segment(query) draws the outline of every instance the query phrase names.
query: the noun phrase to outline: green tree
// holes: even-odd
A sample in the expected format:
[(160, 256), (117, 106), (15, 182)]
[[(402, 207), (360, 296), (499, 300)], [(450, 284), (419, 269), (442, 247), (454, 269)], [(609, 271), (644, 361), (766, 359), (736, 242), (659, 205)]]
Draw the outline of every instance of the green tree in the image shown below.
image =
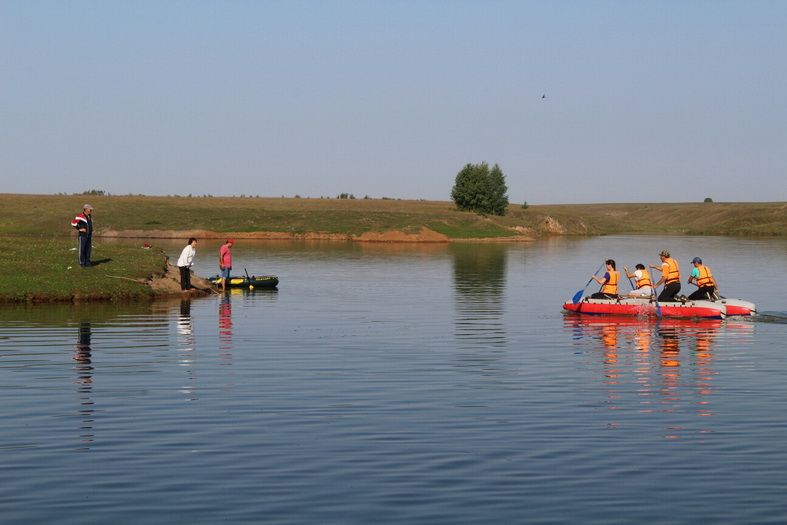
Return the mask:
[(485, 161), (480, 164), (468, 164), (457, 174), (451, 196), (457, 207), (463, 210), (470, 210), (483, 214), (504, 215), (508, 205), (507, 187), (504, 174), (496, 163), (491, 170)]

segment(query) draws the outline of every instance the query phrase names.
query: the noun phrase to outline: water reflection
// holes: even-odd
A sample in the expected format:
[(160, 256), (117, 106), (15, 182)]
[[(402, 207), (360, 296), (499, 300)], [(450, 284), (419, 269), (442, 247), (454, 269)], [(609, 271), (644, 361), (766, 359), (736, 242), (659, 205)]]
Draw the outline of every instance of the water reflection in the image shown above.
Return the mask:
[(73, 359), (75, 363), (74, 368), (77, 376), (75, 381), (79, 402), (79, 414), (81, 421), (80, 434), (79, 438), (82, 445), (81, 450), (88, 450), (95, 439), (93, 424), (94, 424), (94, 403), (92, 397), (93, 373), (91, 340), (92, 334), (91, 322), (82, 320), (79, 324), (77, 341), (74, 347)]
[[(600, 351), (606, 395), (602, 404), (611, 410), (635, 410), (641, 414), (675, 414), (667, 419), (672, 421), (666, 426), (664, 438), (676, 439), (686, 436), (687, 430), (679, 420), (689, 413), (702, 418), (713, 417), (712, 400), (716, 373), (713, 367), (715, 341), (726, 328), (725, 321), (712, 319), (704, 320), (664, 319), (658, 322), (631, 317), (565, 315), (565, 328), (572, 333), (576, 344), (583, 345), (590, 343), (590, 349)], [(691, 423), (699, 434), (712, 433), (710, 420)], [(618, 428), (619, 421), (608, 422), (610, 428)]]
[(455, 336), (462, 366), (485, 370), (499, 358), (497, 354), (503, 350), (488, 351), (505, 347), (507, 339), (503, 321), (507, 254), (507, 246), (497, 245), (457, 244), (451, 246), (450, 250), (453, 256), (453, 271), (456, 315), (455, 320)]
[(218, 317), (219, 337), (219, 354), (224, 364), (231, 364), (232, 358), (232, 345), (233, 331), (231, 290), (227, 290), (221, 297), (219, 305)]
[(189, 400), (197, 400), (195, 385), (195, 361), (196, 357), (194, 335), (191, 312), (191, 299), (182, 299), (180, 302), (179, 314), (177, 318), (178, 350), (178, 365), (185, 368), (188, 380), (187, 384), (180, 386), (180, 392), (188, 397)]

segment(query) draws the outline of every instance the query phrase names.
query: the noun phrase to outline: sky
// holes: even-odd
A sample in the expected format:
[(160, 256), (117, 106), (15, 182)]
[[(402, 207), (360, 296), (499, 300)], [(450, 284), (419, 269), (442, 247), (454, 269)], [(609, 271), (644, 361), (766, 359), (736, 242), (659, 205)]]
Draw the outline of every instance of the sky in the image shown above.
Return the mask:
[(457, 173), (466, 163), (498, 163), (505, 174), (510, 202), (561, 203), (736, 201), (787, 201), (787, 2), (777, 1), (439, 1), (72, 1), (0, 0), (0, 193), (69, 193), (98, 189), (114, 194), (189, 195), (335, 196), (344, 192), (373, 197), (448, 200)]

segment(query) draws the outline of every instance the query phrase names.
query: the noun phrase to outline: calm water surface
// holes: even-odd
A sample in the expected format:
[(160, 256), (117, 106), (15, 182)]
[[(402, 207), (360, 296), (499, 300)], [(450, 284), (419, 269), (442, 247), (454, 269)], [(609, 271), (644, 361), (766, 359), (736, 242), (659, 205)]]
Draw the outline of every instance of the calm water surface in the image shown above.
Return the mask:
[[(219, 521), (289, 523), (785, 523), (787, 516), (787, 246), (784, 240), (705, 238), (607, 237), (581, 240), (560, 239), (525, 245), (400, 245), (237, 243), (236, 268), (280, 276), (279, 290), (153, 304), (8, 307), (0, 309), (0, 522), (121, 523), (214, 523)], [(766, 314), (757, 320), (639, 322), (631, 319), (581, 318), (561, 314), (560, 304), (582, 287), (604, 258), (613, 257), (621, 264), (653, 263), (664, 246), (687, 268), (689, 259), (698, 254), (714, 269), (724, 295), (754, 300)], [(197, 273), (213, 275), (216, 244), (198, 246)], [(168, 249), (174, 257), (182, 246), (173, 243)]]

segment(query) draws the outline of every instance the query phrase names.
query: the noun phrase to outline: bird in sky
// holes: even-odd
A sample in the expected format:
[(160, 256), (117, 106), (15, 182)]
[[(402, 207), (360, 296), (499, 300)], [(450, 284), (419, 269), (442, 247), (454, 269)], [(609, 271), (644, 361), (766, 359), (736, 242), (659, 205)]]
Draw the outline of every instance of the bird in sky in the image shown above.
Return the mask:
[(542, 94), (541, 99), (545, 99), (546, 97), (546, 95), (544, 94)]

